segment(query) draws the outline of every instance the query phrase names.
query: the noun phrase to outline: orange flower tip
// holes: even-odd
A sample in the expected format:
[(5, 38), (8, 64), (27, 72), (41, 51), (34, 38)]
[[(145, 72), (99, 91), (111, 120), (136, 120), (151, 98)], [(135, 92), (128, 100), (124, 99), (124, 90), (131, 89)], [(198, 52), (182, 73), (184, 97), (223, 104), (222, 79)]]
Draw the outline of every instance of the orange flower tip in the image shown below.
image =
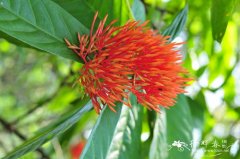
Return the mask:
[(172, 105), (170, 106), (163, 106), (164, 108), (169, 109), (170, 109), (171, 106), (174, 106)]
[(113, 107), (109, 106), (107, 107), (114, 112), (115, 114), (116, 112), (116, 111)]
[(97, 10), (94, 16), (94, 18), (98, 16), (98, 12)]
[(183, 42), (179, 42), (175, 43), (178, 45), (182, 45), (187, 43), (184, 41)]
[(79, 49), (79, 47), (72, 45), (73, 46), (69, 46), (68, 48), (73, 49)]
[(155, 112), (160, 113), (160, 109), (158, 108), (152, 108), (152, 110), (157, 111)]
[(69, 46), (72, 44), (65, 38), (64, 39), (65, 43)]
[(132, 108), (132, 105), (129, 103), (124, 102), (124, 105), (130, 107), (128, 108)]
[(94, 107), (95, 110), (97, 114), (100, 114), (100, 110), (99, 109)]
[(79, 32), (78, 31), (77, 36), (79, 41), (81, 41), (81, 36)]

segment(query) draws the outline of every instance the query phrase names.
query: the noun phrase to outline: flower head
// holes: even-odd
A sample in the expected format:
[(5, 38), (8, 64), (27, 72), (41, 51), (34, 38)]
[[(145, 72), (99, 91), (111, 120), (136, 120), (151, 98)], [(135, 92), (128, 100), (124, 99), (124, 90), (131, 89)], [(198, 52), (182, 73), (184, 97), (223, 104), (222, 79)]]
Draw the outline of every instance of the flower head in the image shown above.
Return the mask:
[(149, 109), (159, 111), (161, 106), (166, 107), (174, 105), (175, 99), (177, 95), (184, 92), (183, 87), (188, 79), (184, 78), (182, 75), (186, 72), (181, 65), (181, 56), (175, 48), (180, 43), (169, 43), (168, 38), (158, 34), (147, 27), (147, 22), (141, 24), (136, 21), (129, 21), (123, 26), (117, 27), (113, 26), (115, 21), (111, 22), (108, 26), (104, 27), (107, 17), (107, 16), (100, 22), (97, 29), (93, 35), (94, 25), (98, 14), (96, 14), (93, 21), (89, 36), (87, 35), (78, 35), (79, 45), (72, 45), (69, 41), (65, 39), (68, 47), (78, 54), (81, 59), (86, 63), (82, 68), (81, 67), (79, 80), (80, 84), (84, 86), (85, 90), (91, 99), (95, 110), (99, 113), (102, 108), (102, 105), (106, 105), (114, 111), (115, 103), (118, 102), (123, 102), (126, 106), (131, 106), (128, 99), (131, 91), (137, 98), (138, 102)]

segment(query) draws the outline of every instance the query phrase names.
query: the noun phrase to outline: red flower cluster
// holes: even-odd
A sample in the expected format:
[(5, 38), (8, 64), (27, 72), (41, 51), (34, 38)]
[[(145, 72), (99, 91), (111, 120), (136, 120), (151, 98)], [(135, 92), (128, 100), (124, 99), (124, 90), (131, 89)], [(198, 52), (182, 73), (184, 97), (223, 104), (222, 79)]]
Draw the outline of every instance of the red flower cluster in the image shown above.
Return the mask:
[(183, 87), (188, 79), (184, 78), (181, 74), (187, 73), (181, 66), (181, 56), (175, 48), (180, 43), (169, 43), (168, 38), (158, 34), (146, 26), (147, 22), (141, 24), (136, 21), (129, 21), (123, 26), (117, 27), (113, 26), (115, 21), (111, 22), (108, 26), (104, 27), (107, 17), (107, 15), (100, 23), (94, 35), (93, 30), (97, 15), (96, 13), (93, 21), (89, 36), (87, 35), (78, 35), (79, 45), (72, 45), (69, 41), (65, 39), (67, 46), (79, 55), (85, 63), (85, 64), (80, 71), (79, 83), (84, 86), (86, 92), (91, 98), (94, 108), (98, 114), (102, 108), (102, 105), (107, 105), (114, 112), (115, 102), (123, 102), (125, 105), (130, 106), (128, 98), (131, 91), (137, 98), (138, 102), (149, 109), (160, 110), (159, 105), (166, 107), (171, 106), (175, 103), (174, 98), (179, 94), (184, 92)]

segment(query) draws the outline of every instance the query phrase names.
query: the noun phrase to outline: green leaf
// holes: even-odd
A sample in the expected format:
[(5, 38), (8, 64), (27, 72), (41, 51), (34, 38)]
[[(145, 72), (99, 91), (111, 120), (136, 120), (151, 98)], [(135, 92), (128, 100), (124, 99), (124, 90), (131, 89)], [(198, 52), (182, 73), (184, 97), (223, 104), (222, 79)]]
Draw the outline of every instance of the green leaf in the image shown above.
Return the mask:
[(228, 22), (233, 12), (236, 5), (237, 0), (213, 0), (212, 2), (211, 13), (211, 17), (212, 33), (213, 39), (221, 43), (221, 42), (226, 30)]
[(97, 11), (99, 12), (99, 16), (98, 20), (103, 18), (107, 15), (108, 15), (107, 24), (116, 19), (119, 21), (115, 24), (118, 25), (124, 24), (131, 16), (127, 5), (127, 0), (100, 0), (102, 1), (96, 0), (73, 0), (69, 1), (63, 0), (52, 0), (54, 1), (67, 11), (81, 22), (87, 27), (90, 28), (94, 16)]
[(20, 41), (25, 44), (52, 54), (60, 56), (77, 61), (80, 60), (77, 55), (67, 48), (65, 43), (63, 39), (66, 38), (72, 42), (76, 42), (76, 33), (78, 32), (82, 34), (88, 33), (88, 29), (84, 26), (72, 16), (63, 9), (53, 2), (49, 0), (34, 0), (22, 1), (4, 0), (0, 0), (0, 31), (8, 35), (12, 38)]
[(83, 108), (79, 108), (78, 110), (71, 114), (62, 121), (57, 123), (56, 126), (46, 130), (46, 131), (39, 134), (28, 140), (18, 147), (4, 157), (3, 159), (16, 159), (26, 154), (27, 153), (36, 149), (48, 141), (55, 137), (64, 132), (74, 125), (81, 117), (83, 114), (84, 113), (88, 112), (91, 108), (92, 110), (92, 106), (91, 102), (88, 102)]
[(236, 89), (237, 91), (236, 86), (236, 79), (232, 76), (230, 76), (226, 84), (223, 88), (224, 88), (224, 97), (227, 102), (231, 103), (234, 99), (236, 96)]
[(192, 116), (193, 125), (195, 128), (199, 128), (202, 132), (203, 129), (204, 123), (204, 112), (205, 110), (203, 105), (200, 105), (198, 101), (196, 100), (194, 100), (189, 97), (187, 97), (188, 103), (189, 103)]
[(67, 107), (65, 106), (69, 106), (70, 103), (75, 101), (76, 100), (81, 99), (81, 97), (79, 95), (79, 90), (77, 89), (73, 89), (72, 87), (66, 86), (61, 86), (63, 87), (59, 88), (55, 97), (51, 99), (51, 100), (47, 105), (46, 107), (53, 112), (61, 112)]
[(201, 67), (196, 71), (196, 75), (198, 78), (203, 74), (207, 67), (207, 65)]
[[(179, 95), (176, 105), (172, 107), (168, 110), (163, 110), (161, 114), (158, 114), (155, 124), (153, 141), (152, 142), (149, 155), (150, 159), (174, 159), (178, 158), (191, 159), (191, 148), (189, 144), (191, 143), (192, 139), (192, 119), (190, 110), (185, 96), (183, 95)], [(179, 148), (171, 144), (178, 141), (182, 142), (181, 143), (182, 148)]]
[(158, 112), (157, 117), (155, 123), (153, 135), (153, 137), (149, 153), (149, 159), (157, 159), (161, 158), (162, 159), (166, 159), (168, 155), (168, 151), (167, 136), (166, 113), (165, 109), (162, 109), (160, 115)]
[[(93, 18), (97, 10), (97, 7), (95, 10), (94, 8), (91, 3), (90, 5), (89, 2), (84, 0), (52, 0), (64, 9), (73, 16), (84, 25), (88, 28), (90, 28), (93, 20)], [(99, 18), (98, 19), (99, 21)]]
[(22, 47), (26, 47), (33, 48), (31, 46), (24, 43), (8, 35), (3, 32), (0, 31), (0, 38), (7, 39), (8, 42), (15, 44)]
[(146, 13), (144, 5), (140, 0), (134, 0), (134, 1), (131, 8), (132, 8), (132, 10), (135, 20), (139, 20), (143, 22), (144, 21), (146, 20), (146, 16), (145, 11)]
[(132, 108), (128, 108), (127, 106), (123, 106), (119, 102), (116, 106), (116, 113), (112, 112), (107, 106), (101, 113), (94, 127), (83, 152), (81, 155), (81, 159), (108, 159), (116, 158), (120, 159), (133, 158), (140, 158), (140, 145), (141, 141), (140, 136), (141, 138), (142, 116), (142, 106), (138, 105), (137, 101), (135, 96), (131, 95), (131, 102)]
[(168, 40), (172, 41), (175, 37), (179, 36), (178, 35), (183, 29), (185, 25), (187, 19), (188, 9), (188, 5), (186, 5), (183, 10), (181, 10), (173, 21), (170, 26), (163, 31), (163, 35), (168, 36), (166, 35), (170, 36), (170, 39)]

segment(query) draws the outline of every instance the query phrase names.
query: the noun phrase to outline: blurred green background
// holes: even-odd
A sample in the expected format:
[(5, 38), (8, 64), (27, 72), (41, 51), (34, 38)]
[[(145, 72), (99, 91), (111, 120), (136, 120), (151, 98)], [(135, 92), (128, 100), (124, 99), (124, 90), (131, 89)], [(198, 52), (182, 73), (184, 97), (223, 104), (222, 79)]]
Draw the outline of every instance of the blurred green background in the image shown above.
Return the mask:
[[(174, 41), (180, 42), (185, 41), (185, 43), (181, 49), (184, 56), (184, 65), (190, 73), (194, 80), (186, 89), (189, 97), (188, 101), (194, 118), (193, 141), (195, 141), (192, 155), (194, 159), (207, 158), (240, 159), (240, 64), (239, 60), (240, 56), (240, 4), (237, 3), (229, 20), (226, 31), (221, 43), (214, 40), (212, 36), (211, 13), (212, 4), (211, 1), (194, 0), (196, 1), (188, 1), (189, 8), (187, 22), (184, 29)], [(67, 112), (73, 110), (82, 105), (81, 99), (85, 96), (80, 88), (74, 84), (78, 77), (81, 64), (56, 56), (50, 55), (30, 48), (26, 48), (12, 44), (2, 38), (0, 41), (0, 157), (1, 157), (38, 131), (40, 127), (46, 126), (60, 117), (63, 112)], [(81, 120), (77, 125), (70, 129), (58, 138), (56, 138), (43, 146), (44, 153), (52, 158), (62, 159), (67, 158), (71, 158), (71, 149), (80, 142), (85, 142), (98, 116), (94, 111), (85, 114)], [(179, 0), (143, 0), (146, 11), (146, 17), (150, 22), (153, 28), (162, 32), (172, 21), (176, 15), (184, 6), (186, 2)], [(216, 152), (208, 152), (204, 147), (204, 141), (212, 141), (208, 143), (213, 145), (215, 141), (221, 146), (231, 146), (229, 151), (220, 154)], [(36, 158), (41, 153), (34, 151), (21, 158), (29, 159)], [(142, 136), (143, 141), (150, 132), (146, 129)]]

